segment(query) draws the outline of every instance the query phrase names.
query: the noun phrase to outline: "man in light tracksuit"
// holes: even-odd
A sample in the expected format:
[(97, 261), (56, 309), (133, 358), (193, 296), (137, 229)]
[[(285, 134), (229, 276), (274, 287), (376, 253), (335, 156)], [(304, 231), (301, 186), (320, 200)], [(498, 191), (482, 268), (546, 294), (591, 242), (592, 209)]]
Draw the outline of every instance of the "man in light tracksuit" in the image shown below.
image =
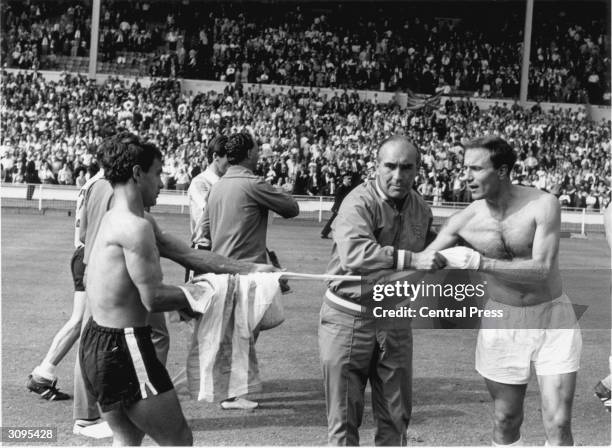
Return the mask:
[[(406, 445), (406, 432), (411, 413), (412, 373), (412, 335), (410, 319), (375, 319), (366, 307), (368, 298), (362, 292), (360, 281), (331, 281), (320, 312), (319, 344), (326, 399), (328, 426), (328, 441), (330, 445), (359, 445), (359, 427), (361, 423), (364, 405), (364, 393), (368, 379), (372, 388), (372, 403), (376, 426), (375, 445)], [(367, 275), (383, 270), (401, 271), (405, 269), (433, 270), (444, 267), (445, 259), (436, 252), (423, 252), (428, 240), (432, 219), (431, 209), (412, 187), (418, 169), (419, 155), (417, 148), (406, 137), (397, 135), (389, 138), (380, 145), (377, 158), (378, 165), (376, 178), (353, 189), (344, 200), (334, 223), (332, 257), (327, 270), (328, 274)]]

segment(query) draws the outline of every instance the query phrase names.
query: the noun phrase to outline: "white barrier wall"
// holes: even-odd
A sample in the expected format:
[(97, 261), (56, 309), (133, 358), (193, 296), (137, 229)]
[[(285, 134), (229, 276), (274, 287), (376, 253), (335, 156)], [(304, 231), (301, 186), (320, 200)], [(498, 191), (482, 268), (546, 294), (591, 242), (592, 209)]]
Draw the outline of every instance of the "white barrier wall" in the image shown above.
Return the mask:
[[(60, 187), (52, 185), (46, 185), (35, 185), (30, 199), (35, 200), (57, 200), (72, 201), (76, 202), (78, 191), (77, 187)], [(6, 184), (2, 183), (0, 198), (5, 199), (9, 198), (13, 199), (26, 199), (28, 185), (24, 184)]]
[[(78, 188), (70, 186), (61, 186), (44, 184), (30, 186), (34, 188), (30, 200), (38, 202), (40, 209), (44, 208), (43, 201), (66, 201), (75, 202), (78, 194)], [(327, 197), (313, 197), (295, 196), (302, 213), (320, 213), (326, 211), (330, 211), (333, 204), (333, 198)], [(586, 212), (586, 210), (574, 211), (562, 210), (562, 222), (576, 224), (603, 225), (603, 214), (599, 212)], [(189, 207), (189, 202), (185, 192), (163, 190), (158, 197), (157, 206), (172, 206), (180, 208), (186, 212)], [(0, 189), (0, 199), (27, 200), (28, 184), (8, 184), (2, 183)], [(446, 218), (457, 212), (460, 208), (449, 206), (432, 206), (434, 217)]]

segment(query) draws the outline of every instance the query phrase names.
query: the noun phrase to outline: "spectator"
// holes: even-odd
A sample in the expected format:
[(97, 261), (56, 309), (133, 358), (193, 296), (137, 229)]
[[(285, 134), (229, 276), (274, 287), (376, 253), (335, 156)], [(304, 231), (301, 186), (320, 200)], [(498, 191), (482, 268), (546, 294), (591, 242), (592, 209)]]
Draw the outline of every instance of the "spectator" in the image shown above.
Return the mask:
[(435, 201), (458, 200), (469, 203), (470, 198), (460, 169), (463, 151), (460, 142), (476, 135), (498, 133), (518, 150), (519, 159), (512, 174), (515, 182), (532, 183), (557, 194), (564, 188), (570, 198), (570, 206), (576, 206), (582, 191), (593, 190), (597, 198), (608, 198), (610, 190), (610, 122), (592, 123), (583, 112), (556, 109), (549, 112), (524, 110), (517, 105), (497, 104), (483, 111), (468, 99), (447, 100), (441, 109), (420, 109), (401, 111), (396, 105), (364, 100), (351, 92), (338, 92), (329, 97), (317, 91), (281, 88), (270, 94), (248, 86), (242, 91), (231, 86), (224, 92), (182, 93), (177, 81), (159, 80), (146, 87), (111, 77), (100, 86), (84, 77), (64, 73), (58, 81), (47, 81), (38, 73), (4, 73), (0, 85), (1, 108), (8, 126), (2, 138), (3, 166), (18, 166), (25, 182), (39, 183), (38, 169), (51, 181), (45, 165), (56, 171), (58, 182), (63, 168), (73, 173), (73, 182), (83, 182), (98, 170), (92, 149), (100, 142), (105, 120), (118, 120), (120, 125), (151, 140), (164, 150), (165, 188), (184, 187), (201, 169), (205, 147), (213, 135), (239, 132), (247, 128), (260, 140), (263, 153), (256, 172), (295, 194), (332, 195), (344, 175), (349, 175), (354, 185), (370, 177), (374, 170), (376, 144), (392, 133), (406, 133), (423, 151), (423, 163), (415, 184), (429, 201), (434, 199), (433, 189), (438, 181), (440, 190)]
[(80, 168), (79, 173), (76, 179), (75, 184), (77, 187), (81, 188), (86, 182), (87, 181), (85, 177), (85, 170)]
[(63, 167), (59, 170), (58, 175), (58, 183), (61, 185), (74, 185), (73, 179), (73, 175), (71, 170), (67, 163), (63, 163)]
[[(480, 97), (514, 97), (518, 95), (521, 51), (523, 12), (512, 4), (504, 7), (477, 4), (467, 13), (459, 9), (448, 12), (456, 18), (451, 21), (442, 20), (420, 5), (386, 4), (384, 12), (379, 5), (360, 4), (351, 6), (351, 15), (347, 14), (343, 3), (331, 4), (323, 16), (319, 10), (303, 6), (297, 14), (293, 6), (250, 4), (210, 5), (208, 16), (202, 17), (196, 5), (187, 7), (178, 15), (170, 4), (158, 3), (144, 8), (137, 1), (127, 6), (103, 3), (99, 49), (103, 60), (117, 60), (117, 70), (132, 70), (126, 62), (125, 51), (147, 51), (151, 62), (147, 72), (155, 76), (187, 76), (229, 81), (272, 83), (276, 84), (384, 90), (408, 89), (422, 93), (445, 92), (454, 89), (473, 92)], [(599, 104), (610, 101), (610, 46), (603, 4), (592, 3), (588, 5), (548, 5), (536, 8), (534, 15), (533, 45), (529, 81), (529, 98), (558, 102), (589, 102)], [(86, 54), (90, 26), (84, 3), (62, 10), (66, 6), (48, 2), (32, 5), (11, 1), (5, 8), (6, 45), (2, 56), (12, 67), (31, 68), (52, 64), (56, 55)], [(165, 52), (153, 52), (165, 43)], [(383, 21), (371, 17), (392, 17)], [(478, 18), (487, 16), (487, 24)]]
[(181, 167), (182, 168), (179, 168), (176, 180), (176, 189), (180, 191), (186, 191), (189, 185), (191, 179), (190, 179), (189, 175), (186, 171), (185, 168)]

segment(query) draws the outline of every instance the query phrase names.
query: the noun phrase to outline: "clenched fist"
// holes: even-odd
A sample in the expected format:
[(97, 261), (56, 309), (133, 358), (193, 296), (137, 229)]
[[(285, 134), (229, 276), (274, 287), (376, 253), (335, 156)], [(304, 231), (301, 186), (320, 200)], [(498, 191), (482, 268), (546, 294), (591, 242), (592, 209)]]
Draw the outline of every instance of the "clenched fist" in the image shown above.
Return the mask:
[(422, 251), (424, 252), (413, 253), (410, 264), (410, 268), (420, 270), (435, 270), (443, 268), (446, 264), (446, 260), (439, 252), (435, 251)]
[(470, 248), (461, 246), (458, 246), (442, 250), (439, 252), (446, 260), (447, 267), (457, 269), (464, 269), (477, 270), (480, 266), (481, 257), (480, 253)]

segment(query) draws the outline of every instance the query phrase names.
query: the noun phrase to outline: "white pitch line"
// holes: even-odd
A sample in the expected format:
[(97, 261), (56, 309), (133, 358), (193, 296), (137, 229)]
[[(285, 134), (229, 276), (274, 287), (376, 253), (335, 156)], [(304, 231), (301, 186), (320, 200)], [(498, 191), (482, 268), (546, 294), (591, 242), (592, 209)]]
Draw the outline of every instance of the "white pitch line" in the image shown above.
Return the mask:
[(281, 274), (281, 279), (290, 280), (317, 280), (321, 281), (334, 280), (344, 280), (361, 281), (363, 277), (352, 275), (343, 275), (321, 274), (310, 274), (291, 272), (285, 272)]

